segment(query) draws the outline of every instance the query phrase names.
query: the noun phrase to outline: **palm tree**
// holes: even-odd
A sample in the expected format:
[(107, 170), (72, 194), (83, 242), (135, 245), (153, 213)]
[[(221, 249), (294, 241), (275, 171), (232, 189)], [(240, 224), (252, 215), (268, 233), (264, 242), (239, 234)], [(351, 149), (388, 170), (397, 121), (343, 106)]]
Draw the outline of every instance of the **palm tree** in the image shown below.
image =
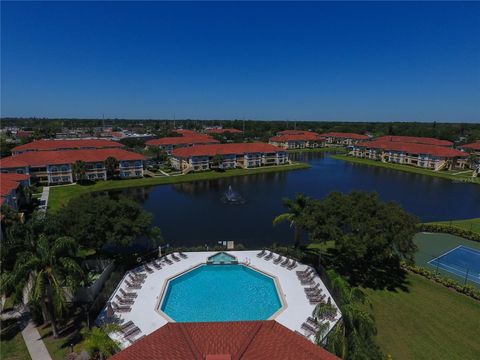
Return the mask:
[(274, 218), (273, 223), (274, 226), (280, 223), (287, 221), (290, 223), (290, 227), (294, 227), (294, 235), (295, 245), (297, 248), (300, 244), (301, 236), (301, 230), (300, 219), (303, 214), (307, 204), (309, 200), (309, 198), (302, 194), (296, 194), (295, 199), (293, 200), (286, 197), (283, 201), (284, 206), (288, 209), (288, 212), (281, 214)]
[(480, 172), (480, 157), (473, 153), (470, 153), (467, 159), (467, 164), (473, 171), (472, 176), (478, 176), (478, 175)]
[(210, 162), (212, 167), (217, 169), (221, 169), (220, 168), (223, 162), (223, 157), (221, 155), (215, 154), (217, 155), (213, 156)]
[(85, 348), (92, 357), (97, 353), (99, 357), (102, 360), (106, 357), (109, 357), (115, 354), (120, 348), (117, 342), (111, 339), (108, 334), (115, 332), (120, 330), (120, 326), (116, 324), (110, 323), (101, 328), (97, 327), (83, 332), (83, 335), (85, 339), (84, 344)]
[(24, 289), (29, 289), (29, 299), (41, 306), (44, 320), (50, 319), (52, 327), (53, 337), (58, 337), (57, 323), (56, 319), (65, 311), (67, 306), (66, 291), (73, 293), (84, 275), (76, 256), (78, 249), (77, 241), (70, 237), (59, 237), (52, 241), (42, 234), (22, 252), (18, 254), (14, 267), (10, 272), (2, 274), (0, 293), (8, 289), (16, 291), (17, 299)]
[(73, 163), (72, 167), (72, 171), (75, 181), (80, 182), (84, 181), (85, 180), (86, 174), (86, 164), (83, 160), (78, 160)]
[(118, 160), (113, 157), (109, 156), (105, 161), (105, 166), (107, 173), (107, 177), (113, 177), (115, 174), (116, 170), (118, 166)]

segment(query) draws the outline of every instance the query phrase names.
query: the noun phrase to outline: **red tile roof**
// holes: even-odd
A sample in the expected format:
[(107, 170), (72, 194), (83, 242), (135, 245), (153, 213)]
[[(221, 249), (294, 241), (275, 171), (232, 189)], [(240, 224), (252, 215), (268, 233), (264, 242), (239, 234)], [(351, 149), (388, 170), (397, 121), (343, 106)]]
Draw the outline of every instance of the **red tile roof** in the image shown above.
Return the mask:
[(177, 323), (169, 323), (110, 358), (112, 360), (156, 360), (161, 359), (176, 360), (206, 359), (261, 360), (339, 360), (339, 358), (280, 324), (274, 321), (247, 321), (243, 322)]
[(36, 167), (59, 164), (71, 164), (78, 160), (86, 162), (99, 162), (104, 161), (109, 157), (113, 157), (119, 161), (138, 160), (143, 160), (147, 159), (143, 155), (121, 149), (114, 148), (110, 149), (100, 149), (78, 150), (52, 151), (26, 152), (18, 155), (0, 159), (0, 168), (12, 168), (30, 166)]
[(173, 131), (175, 132), (182, 135), (182, 136), (186, 136), (190, 137), (195, 136), (203, 136), (205, 135), (198, 132), (192, 130), (184, 129), (178, 129)]
[(472, 143), (459, 146), (459, 147), (472, 150), (480, 150), (480, 142), (475, 142), (477, 143)]
[(212, 137), (205, 135), (199, 135), (197, 136), (193, 136), (171, 137), (167, 137), (156, 139), (149, 140), (145, 143), (148, 145), (154, 146), (177, 145), (184, 145), (207, 144), (212, 144), (219, 143), (219, 141), (212, 138)]
[(326, 133), (320, 134), (320, 136), (325, 137), (344, 138), (349, 138), (357, 140), (366, 140), (370, 138), (366, 135), (359, 134), (355, 133), (339, 132), (328, 132), (330, 133)]
[(71, 149), (94, 148), (120, 148), (125, 146), (120, 143), (104, 139), (81, 139), (65, 140), (45, 139), (41, 139), (43, 140), (38, 140), (22, 145), (13, 148), (11, 152), (24, 151), (47, 151), (54, 150)]
[(0, 180), (0, 196), (4, 197), (9, 195), (12, 191), (17, 189), (20, 185), (20, 183), (16, 181), (10, 180), (4, 180), (3, 178), (1, 179)]
[(299, 130), (286, 130), (278, 132), (278, 135), (297, 135), (308, 134), (312, 134), (319, 135), (316, 133), (311, 131)]
[(364, 142), (357, 144), (357, 147), (374, 148), (386, 150), (406, 152), (412, 154), (426, 154), (434, 156), (443, 157), (465, 157), (468, 155), (461, 151), (447, 147), (431, 145), (420, 144), (414, 143), (402, 143), (398, 142), (386, 141), (375, 140), (371, 141)]
[(325, 138), (315, 133), (306, 132), (302, 134), (287, 134), (275, 136), (269, 139), (269, 141), (277, 142), (294, 141), (318, 141), (325, 140)]
[(450, 141), (427, 137), (400, 136), (384, 136), (376, 139), (376, 140), (383, 141), (401, 142), (408, 143), (416, 143), (429, 145), (444, 146), (453, 146), (453, 142)]
[(285, 151), (275, 146), (264, 143), (259, 142), (255, 143), (236, 143), (224, 144), (204, 145), (200, 145), (192, 147), (173, 149), (173, 156), (180, 157), (203, 156), (207, 156), (224, 155), (235, 154), (258, 153), (269, 153), (283, 151)]
[(0, 173), (0, 181), (8, 180), (11, 181), (21, 181), (28, 180), (30, 177), (31, 176), (26, 174), (10, 173)]
[(234, 128), (224, 128), (220, 129), (206, 129), (205, 131), (206, 133), (219, 134), (223, 134), (228, 132), (233, 134), (238, 133), (242, 133), (242, 131)]

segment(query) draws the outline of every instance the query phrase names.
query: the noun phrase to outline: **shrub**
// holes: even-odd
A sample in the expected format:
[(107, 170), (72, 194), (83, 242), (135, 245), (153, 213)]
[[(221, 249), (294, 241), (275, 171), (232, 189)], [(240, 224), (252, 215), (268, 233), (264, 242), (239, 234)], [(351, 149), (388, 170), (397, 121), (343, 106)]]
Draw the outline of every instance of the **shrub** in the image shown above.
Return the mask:
[(480, 234), (454, 226), (445, 224), (421, 224), (421, 231), (430, 232), (446, 233), (462, 237), (471, 240), (480, 242)]

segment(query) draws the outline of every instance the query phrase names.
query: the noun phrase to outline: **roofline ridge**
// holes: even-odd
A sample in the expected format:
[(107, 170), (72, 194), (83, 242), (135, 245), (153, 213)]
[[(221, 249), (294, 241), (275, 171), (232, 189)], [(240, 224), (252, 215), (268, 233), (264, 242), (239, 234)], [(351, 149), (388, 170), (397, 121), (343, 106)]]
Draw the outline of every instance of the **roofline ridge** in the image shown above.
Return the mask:
[(264, 321), (262, 321), (255, 324), (255, 328), (246, 339), (244, 343), (241, 347), (237, 354), (233, 355), (232, 356), (232, 360), (240, 360), (244, 354), (250, 346), (252, 342), (260, 330), (267, 323)]
[(194, 359), (203, 360), (203, 355), (197, 347), (191, 338), (186, 328), (185, 324), (181, 323), (177, 323), (180, 329), (182, 334), (188, 345), (194, 357)]

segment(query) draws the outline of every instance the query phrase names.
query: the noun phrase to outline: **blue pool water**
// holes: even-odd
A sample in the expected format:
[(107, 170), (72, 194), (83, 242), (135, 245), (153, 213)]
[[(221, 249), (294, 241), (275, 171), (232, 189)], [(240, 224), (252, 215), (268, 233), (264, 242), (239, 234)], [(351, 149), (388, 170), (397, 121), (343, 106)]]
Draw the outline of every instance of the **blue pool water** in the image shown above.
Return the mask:
[(208, 258), (208, 262), (217, 263), (223, 262), (224, 263), (230, 263), (237, 260), (236, 259), (234, 256), (233, 256), (224, 252), (220, 252)]
[(468, 279), (476, 283), (480, 284), (480, 251), (461, 245), (434, 259), (428, 263), (433, 266), (437, 267), (461, 277), (464, 278), (468, 275)]
[(266, 320), (282, 307), (273, 279), (243, 265), (225, 265), (213, 266), (203, 265), (172, 280), (169, 284), (160, 309), (177, 322), (239, 321), (244, 320)]

